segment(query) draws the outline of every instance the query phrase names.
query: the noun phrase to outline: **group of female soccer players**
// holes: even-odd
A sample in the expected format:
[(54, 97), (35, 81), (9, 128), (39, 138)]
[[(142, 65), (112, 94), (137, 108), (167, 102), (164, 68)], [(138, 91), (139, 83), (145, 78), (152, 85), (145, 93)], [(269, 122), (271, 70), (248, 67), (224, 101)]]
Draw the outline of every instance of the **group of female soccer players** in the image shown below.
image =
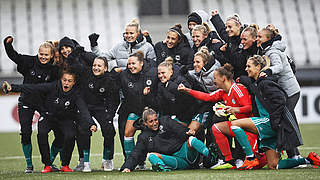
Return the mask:
[[(103, 146), (102, 169), (106, 171), (113, 171), (114, 137), (116, 132), (113, 123), (114, 116), (119, 113), (118, 128), (125, 161), (120, 170), (126, 172), (144, 168), (146, 156), (155, 171), (170, 171), (174, 169), (184, 169), (204, 167), (214, 169), (232, 168), (241, 170), (262, 168), (266, 163), (270, 169), (289, 168), (304, 164), (320, 165), (320, 157), (312, 151), (305, 159), (296, 148), (303, 143), (294, 112), (295, 107), (300, 95), (300, 88), (285, 53), (285, 44), (277, 29), (272, 24), (260, 30), (256, 24), (248, 26), (242, 23), (238, 15), (229, 16), (224, 23), (215, 9), (210, 16), (203, 11), (192, 12), (188, 17), (188, 32), (183, 35), (181, 24), (170, 27), (164, 40), (153, 45), (148, 32), (143, 32), (135, 19), (125, 26), (124, 40), (105, 52), (100, 51), (98, 44), (99, 34), (92, 33), (89, 37), (92, 52), (87, 52), (75, 40), (65, 37), (58, 42), (47, 41), (40, 45), (37, 56), (21, 55), (13, 47), (13, 37), (9, 36), (3, 40), (7, 55), (17, 65), (17, 69), (24, 77), (22, 85), (3, 83), (2, 87), (5, 92), (21, 92), (18, 107), (21, 130), (21, 143), (27, 164), (26, 173), (33, 173), (31, 136), (32, 130), (32, 118), (35, 111), (40, 113), (37, 138), (42, 162), (45, 166), (41, 173), (60, 171), (67, 172), (77, 171), (90, 172), (90, 137), (97, 129), (98, 121), (104, 138)], [(76, 141), (79, 155), (79, 165), (72, 170), (69, 166)], [(61, 170), (52, 164), (59, 152), (61, 159)], [(52, 129), (55, 137), (50, 147), (48, 140), (48, 134)], [(288, 159), (280, 159), (279, 152), (283, 150), (287, 151)], [(217, 31), (211, 31), (208, 25), (209, 19)], [(141, 131), (135, 144), (134, 135), (137, 130)], [(112, 66), (112, 61), (116, 61), (116, 66)]]

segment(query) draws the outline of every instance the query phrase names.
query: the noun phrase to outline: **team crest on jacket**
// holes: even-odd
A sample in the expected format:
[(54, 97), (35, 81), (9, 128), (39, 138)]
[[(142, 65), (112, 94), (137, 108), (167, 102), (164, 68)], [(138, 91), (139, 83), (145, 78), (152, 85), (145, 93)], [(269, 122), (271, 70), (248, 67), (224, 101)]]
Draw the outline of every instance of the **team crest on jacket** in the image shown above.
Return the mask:
[(152, 85), (152, 80), (148, 79), (146, 82), (147, 87), (148, 86)]
[(102, 93), (105, 92), (105, 88), (100, 88), (99, 91), (100, 92)]
[(180, 55), (176, 55), (175, 58), (176, 61), (180, 61), (181, 57), (180, 59)]
[(167, 52), (163, 51), (162, 50), (161, 55), (164, 59), (166, 57), (166, 53)]
[(90, 89), (93, 89), (94, 87), (93, 83), (89, 83), (88, 86)]
[(35, 75), (35, 71), (33, 70), (29, 72), (31, 73), (30, 74), (33, 76)]
[(148, 141), (151, 142), (153, 141), (151, 136), (150, 138), (149, 136)]
[(65, 106), (69, 106), (70, 105), (70, 101), (66, 101), (65, 104)]
[(128, 86), (129, 88), (133, 88), (134, 86), (135, 85), (131, 82), (128, 82)]

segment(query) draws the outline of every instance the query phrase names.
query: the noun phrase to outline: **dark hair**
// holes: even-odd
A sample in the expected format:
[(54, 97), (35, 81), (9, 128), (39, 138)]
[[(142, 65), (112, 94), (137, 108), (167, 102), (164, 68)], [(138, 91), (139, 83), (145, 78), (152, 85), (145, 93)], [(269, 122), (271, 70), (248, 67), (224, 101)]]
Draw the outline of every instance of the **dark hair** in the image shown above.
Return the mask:
[(99, 56), (94, 59), (99, 59), (104, 61), (105, 66), (108, 68), (108, 62), (107, 58), (102, 56)]
[(174, 32), (178, 34), (178, 40), (181, 40), (183, 35), (182, 28), (181, 24), (175, 24), (174, 26), (170, 28), (168, 32)]
[(234, 74), (233, 73), (233, 68), (231, 64), (227, 63), (225, 64), (223, 64), (225, 65), (221, 67), (216, 70), (222, 77), (223, 75), (226, 76), (227, 79), (229, 80), (233, 79)]
[(143, 113), (142, 114), (142, 118), (143, 122), (146, 122), (147, 121), (147, 117), (151, 115), (156, 114), (156, 111), (151, 108), (147, 107), (145, 107)]
[(62, 78), (64, 74), (68, 74), (73, 76), (76, 82), (78, 78), (78, 74), (74, 71), (69, 68), (67, 69), (65, 69), (61, 71), (60, 76), (60, 80)]
[(129, 57), (137, 57), (138, 61), (143, 62), (144, 60), (144, 54), (141, 50), (137, 50), (139, 51), (136, 51), (129, 55)]

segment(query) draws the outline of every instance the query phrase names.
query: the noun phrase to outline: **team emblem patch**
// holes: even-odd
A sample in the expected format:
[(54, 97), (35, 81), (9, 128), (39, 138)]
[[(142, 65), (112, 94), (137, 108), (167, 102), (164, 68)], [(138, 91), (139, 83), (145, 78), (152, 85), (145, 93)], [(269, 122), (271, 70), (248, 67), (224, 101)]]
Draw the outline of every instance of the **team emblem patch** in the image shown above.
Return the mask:
[(232, 103), (235, 104), (236, 103), (234, 99), (232, 99)]
[(128, 85), (129, 88), (133, 88), (134, 86), (135, 85), (131, 82), (129, 82)]
[(60, 103), (59, 102), (59, 98), (58, 98), (53, 102), (56, 104)]
[(166, 53), (167, 52), (163, 51), (162, 50), (161, 55), (164, 59), (166, 57)]
[(151, 136), (150, 138), (149, 136), (148, 141), (151, 142), (153, 141)]
[(102, 93), (105, 92), (105, 88), (101, 88), (98, 90)]
[(180, 61), (181, 57), (180, 59), (180, 55), (176, 55), (175, 58), (176, 61)]
[(146, 85), (150, 86), (151, 84), (152, 86), (152, 80), (148, 79), (146, 82)]
[(67, 100), (65, 103), (65, 106), (69, 106), (70, 104), (69, 100), (68, 102)]
[(87, 85), (89, 86), (88, 87), (91, 89), (95, 88), (94, 87), (93, 83), (91, 83)]

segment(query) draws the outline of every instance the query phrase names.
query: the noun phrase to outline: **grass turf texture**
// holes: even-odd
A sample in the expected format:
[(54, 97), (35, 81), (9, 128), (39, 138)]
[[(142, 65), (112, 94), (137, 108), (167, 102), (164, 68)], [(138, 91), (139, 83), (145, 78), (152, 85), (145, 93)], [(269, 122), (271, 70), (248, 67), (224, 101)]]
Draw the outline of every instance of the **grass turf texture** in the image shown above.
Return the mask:
[[(234, 170), (209, 170), (205, 169), (193, 170), (182, 170), (170, 172), (153, 172), (149, 170), (143, 171), (137, 171), (130, 173), (120, 173), (119, 171), (115, 170), (111, 172), (105, 172), (101, 171), (102, 146), (103, 140), (100, 132), (94, 133), (92, 137), (90, 162), (93, 172), (89, 173), (76, 172), (68, 173), (50, 173), (44, 174), (40, 173), (44, 166), (41, 162), (38, 147), (36, 141), (36, 132), (32, 135), (33, 147), (33, 154), (34, 174), (25, 174), (24, 171), (26, 165), (23, 156), (20, 140), (19, 133), (0, 133), (0, 140), (1, 144), (0, 153), (0, 179), (83, 179), (125, 179), (129, 180), (134, 179), (180, 179), (207, 179), (260, 179), (320, 179), (320, 168), (314, 168), (310, 166), (306, 168), (298, 169), (276, 170), (269, 170), (265, 168), (261, 170), (242, 171)], [(320, 124), (305, 124), (300, 125), (305, 145), (299, 148), (302, 155), (306, 156), (309, 152), (314, 151), (320, 154), (320, 133), (319, 135)], [(123, 162), (122, 152), (118, 136), (115, 136), (115, 151), (114, 162), (115, 168), (120, 168)], [(70, 166), (72, 169), (77, 165), (78, 157), (77, 149), (75, 148)], [(59, 165), (59, 157), (56, 157), (55, 165)], [(53, 135), (50, 132), (50, 143)], [(149, 162), (147, 162), (147, 167), (150, 168)]]

